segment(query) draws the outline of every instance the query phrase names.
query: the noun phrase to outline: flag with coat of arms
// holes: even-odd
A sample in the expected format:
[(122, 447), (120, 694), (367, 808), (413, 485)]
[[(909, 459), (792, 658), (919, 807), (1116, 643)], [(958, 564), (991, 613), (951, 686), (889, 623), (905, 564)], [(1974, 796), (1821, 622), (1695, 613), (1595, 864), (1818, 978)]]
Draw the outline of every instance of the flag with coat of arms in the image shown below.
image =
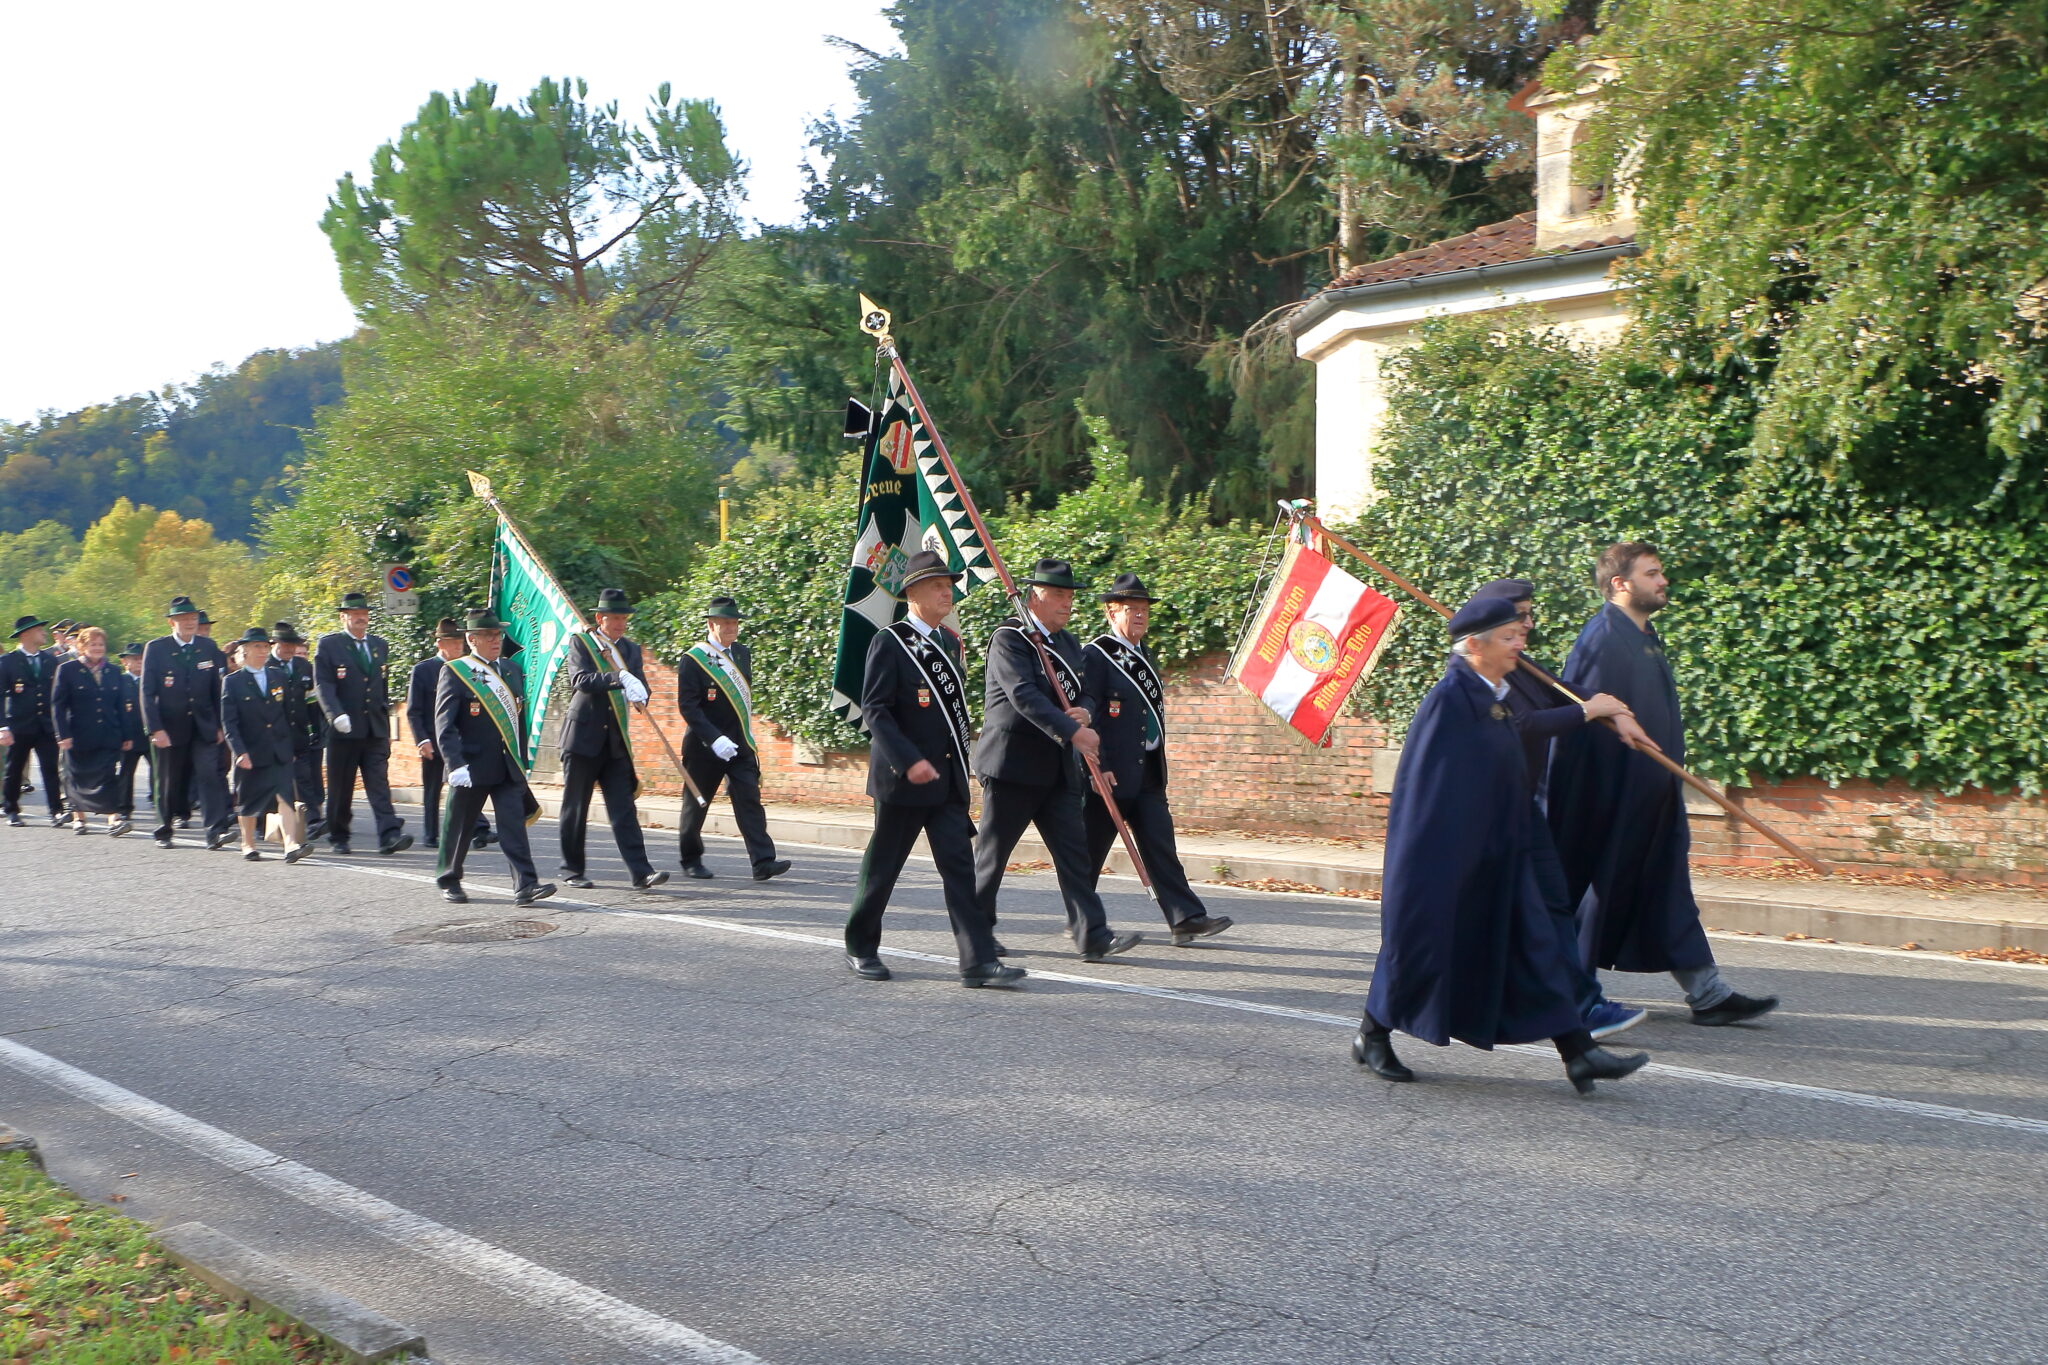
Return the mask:
[(1294, 729), (1321, 747), (1330, 745), (1329, 730), (1356, 684), (1373, 669), (1399, 618), (1398, 605), (1334, 564), (1310, 535), (1309, 542), (1290, 537), (1280, 569), (1234, 655), (1227, 675)]

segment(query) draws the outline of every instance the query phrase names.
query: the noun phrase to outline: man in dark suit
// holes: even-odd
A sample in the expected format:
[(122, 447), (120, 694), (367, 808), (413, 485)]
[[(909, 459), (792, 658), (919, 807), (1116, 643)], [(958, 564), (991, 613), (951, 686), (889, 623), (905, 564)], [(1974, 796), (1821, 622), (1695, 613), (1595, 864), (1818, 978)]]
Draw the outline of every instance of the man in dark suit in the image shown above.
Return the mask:
[(354, 791), (358, 775), (378, 828), (380, 854), (390, 855), (412, 846), (394, 809), (388, 783), (391, 705), (386, 677), (388, 642), (368, 633), (369, 605), (364, 593), (347, 593), (338, 609), (345, 630), (323, 636), (316, 647), (313, 664), (315, 691), (330, 728), (327, 769), (327, 838), (334, 853), (349, 854)]
[[(1230, 917), (1211, 917), (1189, 883), (1177, 851), (1172, 815), (1168, 804), (1164, 686), (1154, 662), (1143, 646), (1154, 598), (1136, 574), (1120, 574), (1101, 598), (1110, 629), (1083, 649), (1083, 704), (1101, 738), (1100, 764), (1111, 779), (1116, 804), (1131, 833), (1177, 947), (1230, 928)], [(1094, 883), (1118, 835), (1107, 807), (1092, 787), (1086, 792), (1085, 809), (1090, 885)]]
[(211, 757), (224, 740), (218, 708), (223, 655), (217, 646), (197, 635), (198, 611), (189, 596), (173, 598), (166, 613), (173, 632), (145, 645), (140, 686), (143, 719), (153, 747), (154, 798), (158, 813), (155, 841), (160, 848), (172, 848), (175, 821), (190, 814), (192, 794), (197, 796), (209, 848), (221, 848), (232, 836), (233, 819), (225, 783)]
[(789, 870), (791, 862), (776, 857), (760, 796), (760, 771), (751, 724), (751, 654), (738, 640), (742, 613), (733, 597), (713, 597), (706, 614), (707, 635), (689, 648), (677, 665), (678, 707), (688, 724), (682, 753), (685, 769), (707, 803), (701, 806), (685, 796), (680, 824), (679, 851), (684, 875), (699, 879), (713, 876), (703, 864), (704, 848), (701, 833), (709, 802), (724, 782), (757, 880), (766, 880)]
[(524, 907), (555, 893), (555, 885), (539, 882), (526, 831), (528, 823), (539, 815), (539, 804), (528, 785), (520, 737), (523, 684), (517, 665), (501, 661), (505, 626), (488, 609), (467, 612), (464, 631), (469, 653), (447, 662), (437, 685), (433, 743), (446, 766), (449, 792), (440, 843), (437, 882), (446, 901), (459, 904), (469, 899), (460, 884), (477, 817), (487, 800), (497, 812), (498, 845), (515, 873), (515, 901)]
[(278, 621), (271, 629), (273, 667), (285, 676), (287, 711), (294, 742), (294, 769), (291, 799), (305, 828), (306, 840), (318, 840), (327, 829), (323, 775), (327, 727), (316, 698), (311, 663), (306, 657), (306, 642), (290, 621)]
[[(602, 790), (612, 833), (636, 889), (648, 889), (668, 881), (668, 873), (653, 871), (635, 804), (639, 788), (629, 729), (630, 706), (644, 705), (649, 696), (640, 644), (624, 637), (634, 609), (623, 589), (603, 588), (593, 613), (597, 645), (580, 633), (570, 639), (566, 661), (572, 693), (560, 734), (563, 787), (559, 817), (563, 877), (572, 887), (587, 888), (595, 884), (585, 875), (587, 822), (594, 788)], [(702, 813), (686, 795), (685, 806)]]
[(121, 680), (124, 698), (124, 727), (131, 746), (122, 752), (119, 775), (121, 797), (120, 824), (130, 824), (134, 811), (135, 776), (144, 759), (149, 760), (153, 787), (154, 769), (153, 749), (143, 722), (140, 688), (143, 646), (140, 642), (132, 642), (118, 655), (123, 671)]
[[(406, 710), (409, 730), (420, 759), (425, 820), (424, 847), (438, 847), (446, 766), (434, 746), (434, 713), (440, 677), (447, 661), (458, 657), (466, 650), (460, 621), (450, 616), (437, 622), (436, 653), (415, 664), (408, 676)], [(479, 816), (473, 838), (475, 847), (487, 847), (492, 836), (487, 818)]]
[(953, 607), (953, 585), (959, 578), (936, 552), (921, 551), (908, 559), (900, 592), (911, 609), (909, 617), (874, 635), (866, 654), (860, 706), (872, 743), (867, 791), (875, 803), (875, 826), (863, 861), (845, 931), (845, 957), (851, 969), (865, 980), (889, 980), (891, 974), (879, 957), (882, 917), (904, 863), (922, 832), (941, 877), (964, 986), (1007, 988), (1025, 975), (1022, 969), (1001, 965), (992, 925), (975, 896), (967, 759), (972, 729), (958, 639), (942, 623)]
[[(984, 728), (973, 761), (983, 787), (983, 808), (975, 848), (977, 896), (991, 924), (1006, 864), (1026, 826), (1035, 825), (1051, 856), (1067, 912), (1069, 933), (1085, 960), (1098, 961), (1138, 944), (1142, 934), (1112, 932), (1094, 885), (1097, 871), (1089, 866), (1082, 802), (1085, 781), (1080, 755), (1097, 756), (1101, 741), (1083, 704), (1083, 662), (1078, 641), (1065, 629), (1079, 585), (1067, 561), (1041, 558), (1028, 581), (1027, 620), (1006, 619), (991, 636), (985, 680)], [(1046, 675), (1047, 658), (1059, 678), (1057, 685)]]
[(9, 826), (26, 826), (20, 808), (23, 785), (31, 755), (39, 765), (52, 826), (66, 823), (56, 734), (50, 712), (54, 674), (62, 660), (46, 647), (48, 626), (32, 614), (18, 618), (12, 636), (18, 646), (0, 657), (0, 746), (5, 746), (4, 778), (0, 778), (0, 794)]
[(261, 861), (257, 846), (261, 819), (275, 810), (282, 823), (286, 863), (295, 863), (311, 852), (294, 795), (295, 744), (288, 674), (272, 665), (270, 636), (260, 627), (252, 627), (240, 638), (240, 666), (229, 674), (222, 688), (222, 721), (238, 780), (238, 814), (244, 860)]

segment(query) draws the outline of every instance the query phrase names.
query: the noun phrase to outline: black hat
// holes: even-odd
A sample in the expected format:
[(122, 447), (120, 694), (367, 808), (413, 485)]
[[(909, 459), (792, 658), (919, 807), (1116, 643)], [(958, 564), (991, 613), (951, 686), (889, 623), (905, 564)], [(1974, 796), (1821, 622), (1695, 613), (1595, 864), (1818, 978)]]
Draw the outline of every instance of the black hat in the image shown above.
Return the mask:
[(1519, 618), (1513, 601), (1504, 597), (1474, 596), (1449, 619), (1448, 627), (1452, 642), (1514, 622)]
[(463, 634), (461, 623), (454, 617), (439, 618), (436, 629), (436, 639), (461, 638)]
[(345, 593), (336, 611), (366, 610), (370, 610), (370, 605), (366, 595), (360, 592)]
[(18, 638), (29, 630), (50, 624), (35, 615), (31, 614), (19, 617), (12, 632), (12, 638)]
[(490, 608), (469, 610), (465, 615), (464, 632), (504, 631), (505, 627), (504, 623), (498, 619)]
[(705, 615), (707, 619), (731, 619), (736, 620), (745, 619), (735, 598), (721, 594), (710, 599)]
[(1118, 574), (1108, 589), (1098, 600), (1103, 603), (1122, 601), (1138, 601), (1153, 602), (1159, 600), (1152, 595), (1138, 576), (1130, 573)]
[(1534, 589), (1531, 581), (1511, 578), (1495, 579), (1481, 587), (1473, 594), (1473, 600), (1496, 597), (1512, 602), (1533, 601)]
[(300, 644), (305, 642), (296, 630), (294, 623), (287, 621), (275, 622), (270, 634), (271, 642), (282, 644)]
[(213, 624), (209, 614), (205, 610), (201, 610), (197, 613), (198, 619), (197, 624), (201, 626), (208, 626)]
[(268, 645), (272, 643), (271, 635), (259, 626), (250, 626), (235, 643), (239, 645), (259, 643)]
[(945, 577), (956, 583), (965, 575), (951, 570), (946, 560), (935, 551), (921, 550), (908, 558), (896, 595), (900, 597), (912, 584), (936, 577)]
[(139, 642), (131, 642), (116, 657), (123, 658), (140, 658), (144, 652), (143, 645)]
[(1038, 561), (1026, 583), (1033, 586), (1044, 586), (1074, 590), (1085, 590), (1086, 584), (1076, 579), (1071, 564), (1063, 559), (1043, 558)]
[(613, 588), (600, 589), (597, 603), (593, 610), (593, 614), (631, 614), (636, 611), (623, 589)]
[(166, 612), (166, 618), (186, 614), (199, 614), (199, 609), (189, 596), (180, 594), (172, 598)]
[(79, 626), (79, 622), (66, 618), (55, 623), (53, 629), (59, 632), (75, 629)]

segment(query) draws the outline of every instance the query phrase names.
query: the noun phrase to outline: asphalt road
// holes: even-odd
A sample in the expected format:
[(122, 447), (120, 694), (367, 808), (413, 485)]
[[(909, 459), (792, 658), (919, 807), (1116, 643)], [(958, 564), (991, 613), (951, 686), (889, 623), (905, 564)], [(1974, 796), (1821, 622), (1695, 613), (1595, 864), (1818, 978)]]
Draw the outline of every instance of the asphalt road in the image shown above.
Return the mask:
[[(439, 901), (426, 852), (250, 865), (228, 853), (0, 827), (0, 1118), (40, 1138), (59, 1177), (159, 1225), (196, 1217), (424, 1332), (439, 1365), (622, 1365), (657, 1360), (800, 1365), (1473, 1362), (2048, 1361), (2048, 970), (1734, 939), (1716, 941), (1734, 983), (1787, 1004), (1756, 1028), (1693, 1028), (1669, 979), (1625, 978), (1614, 994), (1652, 1007), (1652, 1021), (1620, 1039), (1664, 1064), (1580, 1101), (1547, 1053), (1403, 1048), (1424, 1082), (1392, 1087), (1354, 1068), (1345, 1051), (1378, 933), (1369, 902), (1215, 890), (1212, 907), (1240, 927), (1198, 949), (1172, 949), (1134, 882), (1105, 882), (1114, 923), (1153, 934), (1130, 956), (1088, 966), (1066, 951), (1050, 874), (1013, 876), (1001, 932), (1036, 978), (1012, 994), (959, 988), (933, 873), (914, 862), (889, 918), (895, 982), (856, 981), (833, 949), (857, 866), (852, 854), (799, 848), (789, 877), (756, 885), (735, 843), (713, 843), (715, 879), (635, 894), (613, 860), (581, 902), (513, 908), (496, 851), (476, 855), (467, 908)], [(395, 942), (393, 936), (455, 918), (552, 923), (539, 938), (467, 944)]]

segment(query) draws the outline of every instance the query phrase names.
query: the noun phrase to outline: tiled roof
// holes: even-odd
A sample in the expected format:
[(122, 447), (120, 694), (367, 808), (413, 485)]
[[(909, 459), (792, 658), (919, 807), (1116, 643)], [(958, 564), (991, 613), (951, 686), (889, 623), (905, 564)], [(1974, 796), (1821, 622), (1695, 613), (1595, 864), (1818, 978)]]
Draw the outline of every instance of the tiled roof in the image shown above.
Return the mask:
[[(1536, 213), (1530, 210), (1506, 221), (1482, 226), (1464, 234), (1433, 243), (1378, 261), (1355, 266), (1333, 280), (1326, 289), (1338, 289), (1441, 274), (1482, 266), (1502, 264), (1536, 258)], [(1627, 244), (1630, 239), (1618, 235), (1566, 245), (1540, 255)]]

